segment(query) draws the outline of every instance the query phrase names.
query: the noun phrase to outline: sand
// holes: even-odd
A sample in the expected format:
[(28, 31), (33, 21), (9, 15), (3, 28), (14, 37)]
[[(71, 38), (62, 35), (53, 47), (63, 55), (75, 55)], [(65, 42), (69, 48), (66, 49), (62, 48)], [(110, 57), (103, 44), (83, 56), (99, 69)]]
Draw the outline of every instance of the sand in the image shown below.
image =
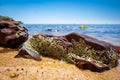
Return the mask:
[(15, 58), (15, 57), (18, 53), (18, 51), (14, 49), (2, 48), (0, 46), (0, 80), (120, 80), (120, 65), (116, 68), (112, 68), (112, 69), (101, 73), (95, 72), (93, 72), (89, 70), (85, 70), (79, 69), (75, 66), (71, 64), (66, 63), (62, 61), (56, 60), (51, 58), (43, 57), (42, 61), (35, 61), (34, 59), (20, 58)]

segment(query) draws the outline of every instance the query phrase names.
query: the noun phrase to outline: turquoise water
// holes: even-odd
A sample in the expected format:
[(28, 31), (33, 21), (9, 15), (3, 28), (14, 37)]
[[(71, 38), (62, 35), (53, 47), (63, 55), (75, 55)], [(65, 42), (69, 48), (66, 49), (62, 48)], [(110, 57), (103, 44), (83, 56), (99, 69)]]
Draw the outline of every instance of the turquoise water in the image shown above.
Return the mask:
[(84, 29), (79, 28), (81, 24), (24, 24), (24, 25), (29, 31), (30, 36), (34, 35), (35, 34), (40, 32), (53, 35), (62, 35), (67, 34), (73, 32), (77, 32), (77, 33), (89, 35), (89, 36), (94, 37), (101, 40), (106, 41), (115, 45), (119, 45), (120, 47), (120, 24), (87, 24), (88, 28)]

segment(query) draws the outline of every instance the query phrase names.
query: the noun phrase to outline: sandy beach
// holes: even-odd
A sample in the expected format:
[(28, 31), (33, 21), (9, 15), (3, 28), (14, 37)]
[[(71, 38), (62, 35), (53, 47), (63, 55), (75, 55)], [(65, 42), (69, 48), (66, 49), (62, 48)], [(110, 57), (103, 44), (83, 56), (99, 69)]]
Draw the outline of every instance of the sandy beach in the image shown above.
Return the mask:
[(0, 47), (0, 80), (97, 80), (120, 80), (120, 70), (117, 69), (120, 69), (120, 65), (116, 68), (112, 68), (112, 69), (101, 73), (89, 71), (90, 70), (83, 70), (79, 69), (75, 66), (71, 64), (68, 64), (64, 62), (50, 58), (43, 57), (42, 61), (35, 61), (34, 59), (18, 58), (14, 58), (18, 53), (18, 51), (14, 49), (4, 48)]
[(0, 0), (0, 80), (120, 80), (120, 0)]

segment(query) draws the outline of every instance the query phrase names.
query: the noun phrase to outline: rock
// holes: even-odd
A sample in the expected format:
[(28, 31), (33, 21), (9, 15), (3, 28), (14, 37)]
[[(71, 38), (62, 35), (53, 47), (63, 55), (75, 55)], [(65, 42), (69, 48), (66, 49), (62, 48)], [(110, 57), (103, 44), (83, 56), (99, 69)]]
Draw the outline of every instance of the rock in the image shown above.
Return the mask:
[(89, 27), (85, 25), (82, 25), (78, 28), (85, 29)]
[(51, 37), (54, 39), (52, 40), (59, 41), (59, 45), (62, 46), (67, 49), (70, 47), (72, 47), (72, 43), (68, 41), (65, 37), (59, 36), (61, 37)]
[[(24, 47), (25, 48), (21, 48), (19, 51), (19, 54), (14, 57), (17, 58), (22, 57), (26, 58), (30, 58), (30, 56), (33, 58), (38, 61), (40, 61), (42, 59), (41, 56), (42, 55), (37, 54), (29, 49)], [(30, 55), (29, 57), (28, 54)]]
[(72, 43), (67, 40), (64, 36), (59, 36), (49, 35), (41, 33), (37, 35), (32, 36), (35, 37), (42, 36), (46, 38), (51, 38), (55, 41), (59, 41), (59, 45), (60, 45), (67, 49), (67, 48), (72, 47)]
[(15, 20), (9, 17), (5, 16), (0, 16), (0, 21), (15, 21)]
[(45, 31), (53, 31), (51, 30), (53, 29), (49, 28)]
[(120, 46), (115, 46), (116, 50), (118, 53), (119, 59), (120, 57)]
[[(98, 55), (96, 56), (95, 54), (95, 57), (100, 57), (100, 56), (102, 57), (100, 59), (106, 64), (112, 67), (113, 67), (117, 66), (118, 62), (117, 58), (118, 60), (117, 56), (118, 58), (118, 46), (116, 50), (116, 48), (117, 47), (109, 43), (102, 41), (99, 40), (88, 36), (86, 35), (74, 33), (69, 33), (71, 34), (65, 35), (65, 36), (68, 41), (72, 42), (72, 40), (74, 40), (78, 42), (80, 39), (83, 39), (87, 45), (88, 45), (92, 48), (96, 50), (98, 52), (94, 52)], [(103, 56), (105, 58), (102, 59)], [(104, 51), (106, 52), (101, 52)], [(105, 60), (107, 61), (104, 61)]]
[(109, 70), (111, 68), (109, 66), (98, 61), (94, 60), (89, 60), (88, 58), (88, 60), (83, 58), (77, 59), (78, 58), (74, 58), (76, 63), (75, 64), (78, 68), (83, 69), (88, 69), (95, 72), (102, 72), (106, 70)]
[(14, 20), (10, 21), (1, 20), (0, 23), (0, 46), (12, 48), (17, 48), (28, 39), (28, 30), (24, 27), (21, 26), (21, 22), (17, 21), (12, 21)]
[[(41, 34), (36, 35), (26, 41), (22, 48), (21, 50), (20, 48), (19, 54), (26, 54), (23, 52), (25, 52), (31, 56), (36, 60), (41, 60), (41, 57), (39, 56), (45, 56), (53, 58), (57, 58), (58, 59), (63, 60), (69, 63), (75, 64), (78, 68), (87, 69), (94, 71), (101, 72), (105, 70), (108, 70), (113, 67), (117, 66), (118, 62), (117, 53), (113, 48), (114, 48), (113, 45), (98, 40), (84, 35), (73, 33), (63, 36), (56, 36)], [(71, 40), (74, 39), (74, 41)]]
[(93, 38), (86, 35), (74, 33), (70, 33), (70, 34), (64, 36), (67, 40), (71, 42), (74, 38), (75, 41), (80, 41), (78, 40), (83, 39), (86, 43), (87, 44), (96, 49), (101, 50), (105, 50), (105, 49), (109, 50), (110, 48), (114, 48), (114, 46), (106, 42), (98, 40), (98, 39)]
[(14, 78), (19, 76), (19, 74), (17, 73), (10, 73), (9, 76), (10, 74), (10, 78)]

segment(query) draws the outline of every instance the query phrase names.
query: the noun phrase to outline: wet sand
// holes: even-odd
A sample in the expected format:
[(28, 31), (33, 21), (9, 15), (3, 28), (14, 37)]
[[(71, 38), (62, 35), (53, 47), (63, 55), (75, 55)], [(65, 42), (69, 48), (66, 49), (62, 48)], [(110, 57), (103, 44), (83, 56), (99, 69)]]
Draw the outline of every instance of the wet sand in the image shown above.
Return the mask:
[(9, 49), (3, 48), (0, 47), (0, 80), (120, 80), (120, 65), (117, 67), (107, 71), (101, 73), (89, 71), (90, 70), (83, 70), (79, 69), (75, 66), (71, 64), (66, 63), (61, 61), (50, 58), (43, 57), (42, 61), (36, 61), (32, 59), (20, 58), (14, 58), (18, 53), (18, 51), (13, 49)]

